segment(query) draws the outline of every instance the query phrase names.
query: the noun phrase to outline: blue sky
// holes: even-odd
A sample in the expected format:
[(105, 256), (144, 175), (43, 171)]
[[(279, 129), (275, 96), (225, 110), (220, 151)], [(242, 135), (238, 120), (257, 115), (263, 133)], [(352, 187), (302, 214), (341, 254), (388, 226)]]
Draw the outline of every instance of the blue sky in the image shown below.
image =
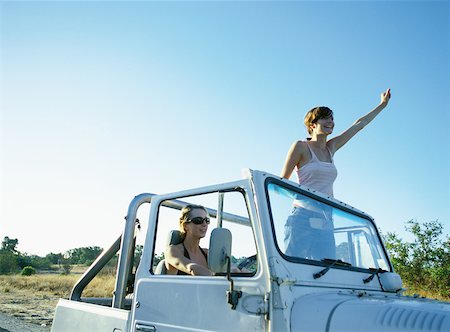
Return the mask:
[(372, 215), (383, 232), (396, 232), (407, 239), (403, 224), (412, 218), (422, 222), (438, 219), (445, 225), (445, 232), (450, 234), (450, 3), (425, 1), (359, 2), (150, 2), (39, 2), (4, 1), (0, 3), (1, 51), (1, 160), (0, 235), (19, 239), (19, 251), (42, 255), (90, 245), (108, 246), (121, 232), (128, 204), (135, 195), (144, 192), (164, 193), (239, 179), (243, 168), (248, 167), (279, 174), (289, 147), (295, 140), (307, 137), (302, 122), (305, 112), (315, 105), (327, 105), (335, 111), (335, 133), (341, 132), (378, 104), (380, 93), (389, 87), (392, 91), (391, 103), (374, 121), (335, 155), (339, 174), (335, 187), (335, 197)]

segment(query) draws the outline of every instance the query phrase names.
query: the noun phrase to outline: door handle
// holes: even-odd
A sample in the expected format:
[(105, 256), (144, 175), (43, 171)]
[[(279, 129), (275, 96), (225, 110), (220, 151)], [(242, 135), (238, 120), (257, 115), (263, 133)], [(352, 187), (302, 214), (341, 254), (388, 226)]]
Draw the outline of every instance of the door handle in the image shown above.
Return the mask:
[(156, 327), (152, 325), (148, 325), (140, 323), (136, 323), (135, 327), (135, 331), (138, 332), (154, 332), (156, 331)]

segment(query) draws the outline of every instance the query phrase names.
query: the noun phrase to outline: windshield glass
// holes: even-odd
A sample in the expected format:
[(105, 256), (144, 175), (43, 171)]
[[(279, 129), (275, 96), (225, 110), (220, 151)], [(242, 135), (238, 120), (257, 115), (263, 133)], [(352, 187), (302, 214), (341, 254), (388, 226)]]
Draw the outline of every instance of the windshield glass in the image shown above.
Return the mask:
[(350, 264), (354, 267), (367, 269), (371, 268), (389, 270), (389, 265), (375, 228), (370, 220), (324, 203), (296, 191), (272, 182), (267, 185), (273, 224), (277, 245), (280, 250), (289, 260), (302, 262), (313, 261), (320, 261), (324, 259), (339, 260)]

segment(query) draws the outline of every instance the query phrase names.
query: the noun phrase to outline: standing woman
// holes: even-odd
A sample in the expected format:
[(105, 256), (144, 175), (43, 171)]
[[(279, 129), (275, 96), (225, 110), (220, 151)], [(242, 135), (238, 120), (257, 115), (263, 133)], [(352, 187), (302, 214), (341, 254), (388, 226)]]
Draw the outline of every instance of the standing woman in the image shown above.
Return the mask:
[[(359, 119), (350, 127), (341, 134), (328, 140), (328, 135), (332, 134), (334, 126), (333, 110), (323, 106), (315, 107), (306, 114), (304, 122), (310, 136), (306, 141), (297, 141), (293, 143), (288, 153), (281, 175), (284, 179), (289, 179), (293, 171), (297, 173), (299, 183), (333, 198), (333, 184), (337, 176), (337, 170), (333, 162), (333, 155), (362, 129), (374, 119), (387, 105), (391, 96), (389, 88), (381, 96), (380, 104), (367, 114)], [(325, 241), (321, 244), (307, 228), (311, 225), (305, 226), (304, 221), (302, 226), (301, 220), (318, 219), (319, 215), (314, 215), (313, 207), (299, 201), (295, 201), (293, 214), (289, 218), (285, 228), (285, 238), (286, 254), (309, 258), (316, 256), (320, 258), (331, 258), (334, 245), (324, 245)], [(323, 250), (317, 249), (318, 255), (311, 254), (314, 246), (321, 246)], [(328, 213), (315, 211), (322, 217)], [(330, 241), (330, 231), (326, 236)]]

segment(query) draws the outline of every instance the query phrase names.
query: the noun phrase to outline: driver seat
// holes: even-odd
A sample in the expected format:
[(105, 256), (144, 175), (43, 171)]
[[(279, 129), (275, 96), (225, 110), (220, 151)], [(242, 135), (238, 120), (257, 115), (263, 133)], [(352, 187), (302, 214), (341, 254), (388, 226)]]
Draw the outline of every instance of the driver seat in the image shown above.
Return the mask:
[[(166, 246), (180, 244), (184, 239), (183, 233), (181, 231), (177, 230), (171, 230), (168, 235), (167, 237)], [(165, 263), (165, 259), (162, 259), (157, 265), (155, 269), (154, 274), (165, 274), (167, 273), (167, 269)]]

